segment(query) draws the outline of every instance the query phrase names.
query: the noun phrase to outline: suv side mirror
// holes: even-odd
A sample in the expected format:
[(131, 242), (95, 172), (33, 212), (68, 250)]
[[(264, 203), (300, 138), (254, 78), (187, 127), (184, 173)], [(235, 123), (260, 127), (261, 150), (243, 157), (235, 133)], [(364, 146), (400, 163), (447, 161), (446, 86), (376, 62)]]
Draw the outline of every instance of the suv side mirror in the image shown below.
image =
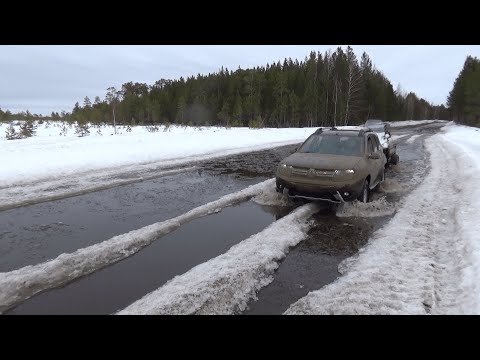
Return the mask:
[(379, 159), (380, 157), (379, 153), (372, 153), (367, 157), (370, 159)]

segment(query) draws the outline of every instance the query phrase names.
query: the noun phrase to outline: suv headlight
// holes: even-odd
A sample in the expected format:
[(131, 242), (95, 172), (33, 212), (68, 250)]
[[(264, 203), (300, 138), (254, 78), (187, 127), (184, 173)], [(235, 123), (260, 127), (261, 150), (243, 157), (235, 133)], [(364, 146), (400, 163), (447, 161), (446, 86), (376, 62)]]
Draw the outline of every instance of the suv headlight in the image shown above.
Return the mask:
[(281, 174), (286, 175), (290, 175), (291, 173), (291, 169), (292, 167), (285, 164), (280, 164), (278, 168), (278, 172)]
[(334, 174), (334, 178), (345, 180), (351, 179), (354, 177), (355, 171), (352, 169), (348, 169), (346, 170), (335, 170)]

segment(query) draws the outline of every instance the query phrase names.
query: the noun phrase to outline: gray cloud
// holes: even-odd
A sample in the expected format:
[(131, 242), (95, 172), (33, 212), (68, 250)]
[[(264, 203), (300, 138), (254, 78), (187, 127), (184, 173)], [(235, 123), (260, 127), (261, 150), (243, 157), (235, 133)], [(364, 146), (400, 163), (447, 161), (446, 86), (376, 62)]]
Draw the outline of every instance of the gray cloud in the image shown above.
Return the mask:
[[(29, 110), (33, 113), (47, 114), (52, 111), (71, 110), (75, 102), (82, 102), (84, 97), (88, 96), (92, 99), (96, 96), (104, 97), (107, 88), (111, 86), (119, 87), (124, 83), (130, 81), (152, 84), (161, 78), (173, 79), (217, 71), (222, 66), (232, 70), (263, 65), (288, 58), (303, 60), (312, 50), (324, 52), (330, 48), (333, 52), (338, 45), (216, 45), (110, 46), (50, 45), (48, 46), (0, 46), (0, 108), (15, 111)], [(369, 54), (377, 68), (383, 72), (396, 88), (399, 82), (404, 90), (413, 91), (419, 96), (435, 104), (444, 103), (456, 77), (461, 69), (467, 55), (480, 57), (480, 46), (450, 45), (446, 46), (416, 45), (354, 45), (353, 49), (359, 59), (364, 50)]]

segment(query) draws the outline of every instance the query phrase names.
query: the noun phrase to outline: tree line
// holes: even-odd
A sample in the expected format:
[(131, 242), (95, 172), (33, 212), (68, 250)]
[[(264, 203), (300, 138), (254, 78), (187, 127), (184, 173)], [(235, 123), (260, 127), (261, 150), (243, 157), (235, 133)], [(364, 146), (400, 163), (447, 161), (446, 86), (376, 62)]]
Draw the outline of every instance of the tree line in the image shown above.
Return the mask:
[(218, 72), (174, 80), (160, 79), (152, 85), (130, 82), (123, 84), (119, 90), (111, 86), (102, 100), (99, 95), (92, 101), (87, 95), (82, 104), (76, 103), (71, 113), (54, 114), (57, 118), (81, 124), (109, 124), (134, 125), (138, 124), (154, 126), (164, 124), (203, 126), (295, 127), (345, 125), (359, 125), (371, 117), (391, 121), (429, 119), (435, 118), (448, 119), (450, 114), (445, 105), (436, 106), (419, 97), (413, 92), (405, 93), (399, 86), (395, 89), (383, 73), (374, 66), (368, 54), (364, 52), (358, 60), (351, 47), (344, 49), (338, 47), (334, 52), (330, 51), (323, 53), (313, 51), (302, 61), (288, 59), (264, 66), (233, 71), (222, 67)]
[(453, 120), (461, 124), (480, 127), (480, 61), (477, 57), (468, 56), (465, 61), (464, 65), (454, 83), (453, 88), (450, 92), (447, 101), (447, 105), (449, 106)]
[(13, 113), (9, 110), (3, 111), (0, 107), (0, 121), (7, 122), (17, 120), (21, 121), (40, 120), (58, 120), (67, 119), (69, 115), (67, 112), (63, 111), (59, 114), (58, 112), (52, 112), (50, 115), (32, 114), (29, 110), (16, 113)]

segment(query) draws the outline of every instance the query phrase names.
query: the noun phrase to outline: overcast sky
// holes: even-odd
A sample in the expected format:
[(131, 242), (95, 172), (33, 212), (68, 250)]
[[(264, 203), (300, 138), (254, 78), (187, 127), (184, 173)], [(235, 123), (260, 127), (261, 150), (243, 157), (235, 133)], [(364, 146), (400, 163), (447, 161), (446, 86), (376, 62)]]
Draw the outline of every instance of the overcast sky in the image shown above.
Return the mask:
[[(75, 102), (83, 103), (83, 98), (88, 95), (92, 101), (96, 95), (104, 98), (107, 87), (114, 86), (120, 88), (122, 84), (130, 81), (151, 84), (162, 78), (173, 79), (217, 71), (222, 66), (232, 70), (264, 65), (288, 58), (303, 60), (312, 50), (324, 52), (330, 48), (333, 52), (339, 45), (175, 45), (103, 46), (99, 45), (13, 46), (0, 45), (0, 108), (15, 112), (29, 110), (33, 113), (49, 114), (53, 111), (71, 111)], [(377, 68), (385, 74), (395, 88), (400, 83), (403, 90), (415, 92), (418, 96), (438, 105), (444, 103), (456, 77), (461, 69), (467, 55), (480, 57), (480, 45), (352, 45), (358, 59), (365, 50)]]

